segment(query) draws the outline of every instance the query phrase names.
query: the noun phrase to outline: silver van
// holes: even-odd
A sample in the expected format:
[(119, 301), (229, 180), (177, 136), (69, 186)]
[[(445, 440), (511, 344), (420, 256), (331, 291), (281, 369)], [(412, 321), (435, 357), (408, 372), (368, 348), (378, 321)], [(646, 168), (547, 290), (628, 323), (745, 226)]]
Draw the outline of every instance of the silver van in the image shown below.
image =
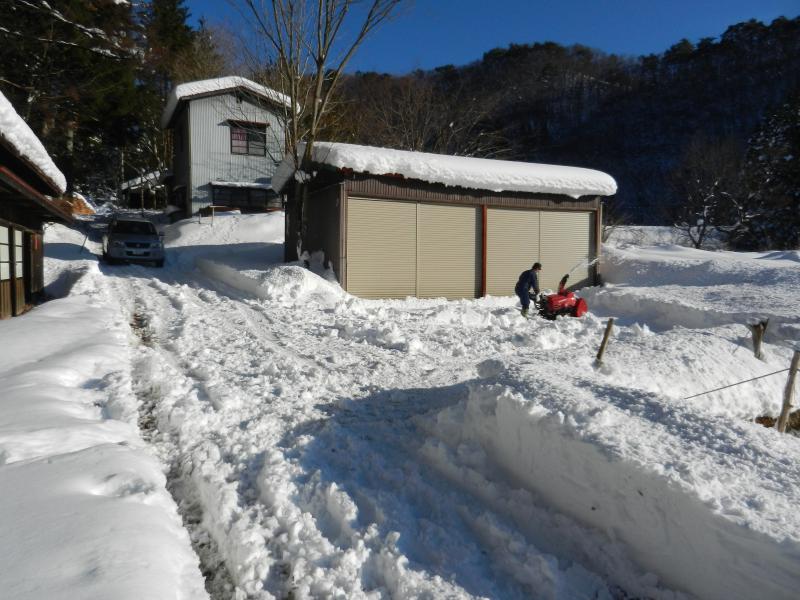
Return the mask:
[(162, 238), (152, 223), (146, 219), (133, 217), (117, 217), (112, 220), (102, 240), (102, 247), (103, 259), (110, 264), (118, 262), (128, 262), (151, 263), (158, 267), (164, 267), (164, 250)]

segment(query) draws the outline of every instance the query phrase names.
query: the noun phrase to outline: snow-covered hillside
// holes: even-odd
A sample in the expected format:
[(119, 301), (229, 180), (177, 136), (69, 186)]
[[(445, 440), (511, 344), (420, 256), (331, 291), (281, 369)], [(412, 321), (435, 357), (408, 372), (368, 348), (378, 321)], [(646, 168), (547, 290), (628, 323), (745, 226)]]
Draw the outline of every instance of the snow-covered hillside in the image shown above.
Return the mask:
[[(698, 251), (671, 245), (641, 247), (622, 241), (606, 249), (602, 266), (608, 286), (584, 291), (591, 313), (579, 319), (524, 320), (512, 297), (471, 300), (362, 300), (345, 294), (329, 274), (281, 264), (283, 216), (226, 215), (167, 226), (168, 261), (164, 269), (99, 264), (81, 235), (56, 226), (48, 231), (47, 277), (52, 293), (65, 296), (0, 325), (0, 424), (0, 481), (3, 491), (0, 542), (0, 587), (16, 598), (199, 598), (203, 580), (211, 598), (681, 598), (794, 598), (800, 579), (800, 469), (794, 460), (800, 440), (753, 423), (754, 417), (779, 412), (786, 372), (689, 399), (698, 393), (787, 368), (799, 332), (800, 257), (795, 253), (753, 255)], [(764, 361), (754, 358), (745, 325), (753, 317), (771, 318)], [(618, 320), (602, 366), (593, 363), (609, 315)]]

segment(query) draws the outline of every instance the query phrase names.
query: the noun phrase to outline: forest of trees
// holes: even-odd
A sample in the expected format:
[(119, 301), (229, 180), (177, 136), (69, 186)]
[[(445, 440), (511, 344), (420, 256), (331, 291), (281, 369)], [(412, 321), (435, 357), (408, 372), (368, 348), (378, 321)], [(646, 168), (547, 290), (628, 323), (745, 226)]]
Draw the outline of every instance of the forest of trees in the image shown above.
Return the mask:
[[(344, 90), (343, 106), (358, 118), (343, 119), (334, 134), (338, 139), (417, 150), (582, 166), (604, 170), (618, 179), (619, 192), (606, 208), (611, 218), (645, 224), (673, 224), (682, 228), (701, 246), (709, 234), (720, 230), (740, 247), (798, 247), (800, 148), (797, 132), (800, 125), (800, 18), (780, 18), (768, 25), (753, 20), (729, 27), (719, 39), (705, 38), (695, 44), (683, 39), (662, 54), (635, 58), (610, 55), (582, 46), (565, 47), (551, 42), (494, 49), (474, 63), (461, 67), (449, 66), (399, 77), (372, 73), (353, 74)], [(777, 210), (781, 215), (781, 223), (765, 224)], [(769, 164), (765, 164), (761, 147), (769, 147)]]
[(169, 140), (158, 126), (167, 94), (175, 83), (225, 74), (229, 67), (215, 43), (213, 33), (201, 23), (196, 29), (188, 26), (189, 14), (183, 0), (150, 0), (134, 4), (115, 0), (62, 0), (53, 3), (40, 0), (17, 0), (0, 3), (0, 89), (37, 134), (67, 178), (69, 188), (100, 197), (114, 194), (120, 182), (169, 165)]
[[(552, 42), (514, 45), (489, 51), (474, 63), (400, 75), (352, 73), (340, 80), (328, 121), (320, 127), (317, 138), (442, 153), (566, 164), (601, 169), (617, 178), (620, 193), (605, 208), (609, 218), (633, 223), (678, 225), (701, 247), (709, 234), (722, 230), (738, 248), (798, 247), (800, 239), (800, 18), (780, 18), (767, 25), (754, 20), (729, 27), (718, 39), (681, 40), (662, 54), (639, 57), (614, 56), (580, 45), (566, 47)], [(228, 33), (202, 23), (191, 27), (185, 0), (144, 0), (135, 4), (113, 0), (17, 0), (0, 4), (0, 89), (39, 135), (74, 189), (97, 196), (113, 194), (122, 181), (169, 165), (169, 139), (157, 126), (167, 94), (179, 82), (238, 73), (263, 82), (269, 63), (243, 68), (249, 57), (237, 56)]]

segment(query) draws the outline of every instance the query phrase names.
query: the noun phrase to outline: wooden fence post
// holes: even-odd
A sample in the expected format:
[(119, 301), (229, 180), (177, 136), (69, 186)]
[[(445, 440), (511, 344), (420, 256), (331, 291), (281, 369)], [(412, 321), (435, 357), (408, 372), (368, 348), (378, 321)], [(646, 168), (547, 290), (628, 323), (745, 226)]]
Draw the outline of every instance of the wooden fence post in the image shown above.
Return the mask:
[(602, 364), (602, 359), (607, 345), (614, 322), (614, 318), (613, 317), (609, 319), (602, 341), (601, 345), (597, 354), (596, 361), (598, 365)]
[(800, 362), (800, 350), (795, 350), (789, 371), (789, 374), (784, 393), (783, 407), (777, 425), (778, 431), (784, 433), (786, 430), (789, 414), (792, 404), (793, 389), (796, 376)]
[(762, 360), (763, 358), (763, 354), (761, 349), (761, 345), (769, 323), (769, 318), (754, 322), (748, 323), (747, 328), (751, 331), (753, 339), (753, 347), (755, 358)]

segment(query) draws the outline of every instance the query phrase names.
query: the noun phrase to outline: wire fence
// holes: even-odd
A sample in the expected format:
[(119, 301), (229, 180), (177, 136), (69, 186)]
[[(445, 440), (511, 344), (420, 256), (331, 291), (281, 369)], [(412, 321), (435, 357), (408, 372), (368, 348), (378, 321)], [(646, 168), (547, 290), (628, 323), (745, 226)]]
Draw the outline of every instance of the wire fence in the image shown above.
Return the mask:
[(722, 387), (709, 390), (684, 398), (686, 400), (694, 398), (708, 394), (714, 392), (726, 389), (740, 385), (746, 383), (771, 376), (789, 371), (789, 368), (785, 368), (771, 373), (769, 373), (745, 380), (727, 385)]
[[(790, 372), (790, 378), (784, 396), (784, 411), (791, 406), (791, 399), (794, 380), (800, 360), (800, 348), (798, 348), (793, 359), (792, 366), (754, 377), (702, 392), (683, 398), (683, 400), (688, 400), (748, 383), (782, 373)], [(753, 332), (754, 351), (756, 358), (763, 359), (760, 348), (769, 320), (763, 319), (756, 323), (746, 325)], [(602, 363), (602, 358), (614, 325), (614, 318), (609, 318), (601, 345), (594, 363), (598, 366)]]

